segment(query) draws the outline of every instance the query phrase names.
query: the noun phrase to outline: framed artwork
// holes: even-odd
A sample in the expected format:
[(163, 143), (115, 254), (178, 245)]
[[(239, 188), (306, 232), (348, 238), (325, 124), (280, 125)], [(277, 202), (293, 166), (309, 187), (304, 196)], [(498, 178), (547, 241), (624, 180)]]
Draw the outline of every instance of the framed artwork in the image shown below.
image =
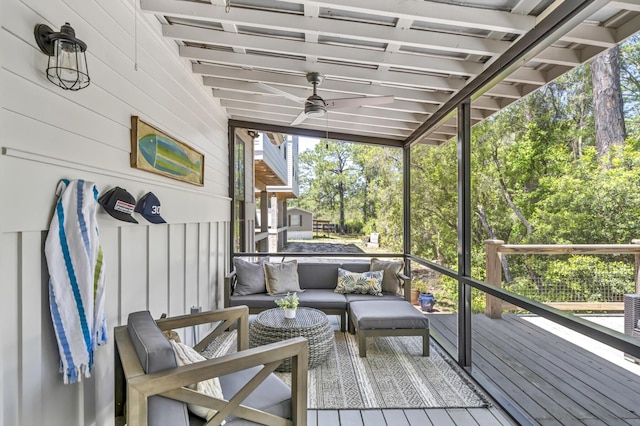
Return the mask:
[(131, 166), (136, 168), (200, 186), (204, 185), (204, 155), (143, 121), (137, 116), (131, 116)]

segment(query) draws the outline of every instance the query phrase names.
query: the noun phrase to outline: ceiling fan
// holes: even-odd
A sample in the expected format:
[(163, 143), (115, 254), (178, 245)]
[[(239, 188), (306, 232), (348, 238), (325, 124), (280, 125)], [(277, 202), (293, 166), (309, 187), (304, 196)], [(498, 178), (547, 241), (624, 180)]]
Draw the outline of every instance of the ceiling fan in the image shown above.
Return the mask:
[(370, 105), (378, 105), (394, 102), (394, 96), (365, 97), (330, 99), (325, 100), (317, 94), (317, 86), (321, 84), (324, 79), (324, 75), (314, 72), (306, 74), (307, 81), (313, 85), (313, 94), (307, 98), (301, 98), (292, 94), (258, 81), (256, 84), (268, 91), (299, 103), (304, 103), (304, 109), (289, 125), (294, 126), (300, 124), (308, 117), (317, 118), (324, 116), (328, 110), (341, 109)]

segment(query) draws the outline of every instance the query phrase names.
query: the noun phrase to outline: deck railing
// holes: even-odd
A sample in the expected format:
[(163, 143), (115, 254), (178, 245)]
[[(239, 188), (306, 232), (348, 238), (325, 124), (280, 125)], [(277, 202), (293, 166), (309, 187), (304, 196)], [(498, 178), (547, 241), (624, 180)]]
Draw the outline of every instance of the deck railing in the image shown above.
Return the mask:
[[(640, 262), (640, 240), (632, 240), (632, 244), (581, 244), (559, 245), (536, 244), (528, 245), (516, 245), (506, 244), (501, 240), (485, 240), (486, 256), (486, 282), (495, 286), (502, 287), (503, 256), (512, 254), (528, 255), (634, 255), (635, 262), (633, 279), (636, 293), (640, 293), (640, 280), (639, 276)], [(604, 302), (552, 303), (548, 304), (559, 309), (580, 310), (622, 310), (622, 302), (605, 301)], [(502, 312), (505, 307), (501, 299), (486, 294), (486, 315), (492, 318), (500, 318)]]

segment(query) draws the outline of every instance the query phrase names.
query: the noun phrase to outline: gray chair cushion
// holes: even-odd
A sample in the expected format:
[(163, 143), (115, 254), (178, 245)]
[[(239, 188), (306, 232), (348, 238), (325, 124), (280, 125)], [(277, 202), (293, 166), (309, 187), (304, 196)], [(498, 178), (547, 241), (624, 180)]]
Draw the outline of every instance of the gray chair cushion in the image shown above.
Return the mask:
[(345, 294), (346, 299), (349, 304), (353, 302), (364, 301), (386, 301), (384, 302), (393, 301), (403, 301), (404, 299), (400, 295), (388, 293), (383, 293), (382, 296), (369, 295), (361, 294)]
[[(291, 393), (290, 388), (275, 375), (272, 374), (262, 383), (244, 400), (242, 404), (279, 416), (287, 418), (291, 418)], [(220, 381), (225, 399), (230, 400), (263, 366), (258, 366), (220, 377)], [(226, 419), (226, 425), (231, 426), (236, 426), (255, 425), (256, 423), (231, 416)]]
[[(127, 328), (137, 355), (146, 373), (154, 373), (178, 366), (174, 351), (169, 341), (165, 338), (148, 311), (142, 311), (129, 314)], [(158, 396), (151, 396), (148, 401), (148, 426), (188, 426), (189, 422), (186, 404), (178, 401)]]
[(236, 285), (233, 294), (236, 295), (243, 295), (265, 293), (266, 291), (265, 279), (263, 267), (263, 263), (269, 260), (267, 256), (254, 263), (238, 258), (233, 259), (234, 268), (236, 273)]
[(346, 310), (347, 302), (345, 295), (336, 293), (330, 289), (310, 289), (298, 295), (300, 306), (305, 307), (310, 307), (320, 309), (337, 309)]
[(405, 301), (399, 301), (389, 300), (382, 304), (376, 301), (362, 301), (350, 303), (349, 307), (352, 317), (358, 325), (358, 329), (412, 329), (429, 328), (429, 320), (409, 303)]

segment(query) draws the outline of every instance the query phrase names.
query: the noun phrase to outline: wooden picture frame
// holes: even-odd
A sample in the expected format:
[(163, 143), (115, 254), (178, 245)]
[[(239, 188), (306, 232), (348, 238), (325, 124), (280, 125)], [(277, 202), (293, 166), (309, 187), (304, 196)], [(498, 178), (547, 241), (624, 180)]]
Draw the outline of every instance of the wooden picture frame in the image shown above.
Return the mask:
[(184, 143), (179, 141), (140, 119), (138, 116), (131, 116), (131, 167), (136, 168), (167, 177), (200, 186), (204, 186), (204, 155)]

